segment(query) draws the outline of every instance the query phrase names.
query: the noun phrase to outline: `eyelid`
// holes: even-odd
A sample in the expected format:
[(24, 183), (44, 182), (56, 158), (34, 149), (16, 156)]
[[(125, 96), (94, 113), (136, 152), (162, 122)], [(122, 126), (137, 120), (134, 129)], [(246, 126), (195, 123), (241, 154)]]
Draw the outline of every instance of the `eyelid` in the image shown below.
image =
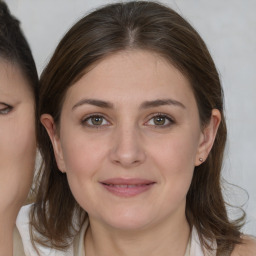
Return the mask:
[[(81, 124), (84, 126), (86, 126), (90, 128), (95, 128), (97, 129), (105, 127), (110, 125), (112, 123), (109, 120), (104, 114), (100, 113), (91, 113), (93, 114), (89, 114), (83, 117), (81, 121)], [(102, 118), (108, 122), (107, 126), (106, 124), (102, 125), (91, 125), (87, 123), (87, 119), (88, 121), (91, 117), (92, 118), (94, 117), (98, 117)]]
[(0, 115), (7, 115), (13, 108), (13, 107), (5, 103), (1, 103), (0, 101)]
[[(157, 128), (165, 128), (170, 126), (174, 124), (175, 123), (176, 123), (174, 118), (172, 117), (168, 114), (162, 113), (161, 112), (153, 114), (148, 117), (146, 123), (145, 121), (144, 125), (149, 126), (153, 126)], [(161, 117), (166, 118), (169, 122), (168, 124), (162, 125), (152, 125), (146, 124), (151, 120), (156, 117)]]

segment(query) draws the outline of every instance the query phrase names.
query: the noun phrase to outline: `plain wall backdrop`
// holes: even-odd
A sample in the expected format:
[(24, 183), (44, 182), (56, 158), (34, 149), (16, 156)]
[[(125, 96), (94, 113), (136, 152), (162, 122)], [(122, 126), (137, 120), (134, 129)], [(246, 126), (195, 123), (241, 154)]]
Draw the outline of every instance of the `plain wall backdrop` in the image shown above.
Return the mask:
[[(224, 178), (229, 182), (245, 189), (249, 195), (249, 199), (244, 206), (247, 213), (247, 221), (244, 231), (256, 236), (256, 113), (256, 31), (256, 0), (250, 0), (177, 0), (161, 1), (174, 9), (189, 21), (197, 30), (205, 41), (214, 59), (222, 80), (225, 96), (226, 115), (229, 135), (223, 171)], [(21, 21), (22, 27), (31, 47), (40, 74), (53, 52), (57, 44), (64, 34), (80, 17), (99, 6), (116, 1), (90, 0), (6, 0), (12, 13)], [(248, 199), (246, 193), (238, 188), (226, 184), (225, 196), (233, 205), (240, 205)], [(232, 211), (230, 216), (236, 213)]]

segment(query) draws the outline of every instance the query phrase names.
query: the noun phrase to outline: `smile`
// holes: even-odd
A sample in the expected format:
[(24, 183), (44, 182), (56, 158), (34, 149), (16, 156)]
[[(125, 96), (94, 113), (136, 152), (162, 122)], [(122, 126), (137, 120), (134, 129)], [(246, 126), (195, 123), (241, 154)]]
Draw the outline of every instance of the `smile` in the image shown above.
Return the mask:
[(106, 180), (99, 183), (109, 192), (117, 196), (122, 197), (131, 197), (136, 196), (151, 189), (155, 183), (155, 182), (147, 180), (137, 179), (124, 179), (116, 178), (118, 179), (114, 179)]
[(113, 187), (128, 188), (136, 187), (141, 186), (146, 186), (150, 184), (144, 184), (140, 185), (142, 184), (134, 185), (130, 185), (124, 184), (120, 185), (108, 184), (103, 184), (105, 185)]

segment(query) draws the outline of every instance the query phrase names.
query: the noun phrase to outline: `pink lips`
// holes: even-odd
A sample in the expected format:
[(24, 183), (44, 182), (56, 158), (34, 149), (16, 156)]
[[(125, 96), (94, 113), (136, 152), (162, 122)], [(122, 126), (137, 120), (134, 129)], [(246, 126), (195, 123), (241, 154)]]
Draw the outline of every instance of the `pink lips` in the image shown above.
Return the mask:
[(118, 178), (115, 178), (106, 180), (100, 182), (104, 187), (106, 189), (110, 192), (118, 196), (125, 197), (130, 197), (138, 195), (150, 189), (155, 183), (155, 182), (149, 180), (141, 179), (128, 179)]

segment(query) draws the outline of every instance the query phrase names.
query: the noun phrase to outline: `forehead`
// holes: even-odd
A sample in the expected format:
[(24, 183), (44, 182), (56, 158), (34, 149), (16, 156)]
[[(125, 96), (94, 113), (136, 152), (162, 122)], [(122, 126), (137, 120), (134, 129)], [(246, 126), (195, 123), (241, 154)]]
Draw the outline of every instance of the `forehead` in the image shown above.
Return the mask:
[[(177, 90), (186, 94), (192, 94), (191, 86), (187, 78), (167, 60), (156, 53), (142, 50), (131, 50), (129, 51), (122, 51), (111, 55), (90, 67), (84, 75), (70, 87), (67, 93), (66, 97), (74, 96), (76, 92), (81, 94), (82, 90), (85, 95), (95, 96), (99, 93), (104, 93), (107, 98), (108, 92), (114, 91), (120, 95), (122, 92), (128, 95), (133, 92), (136, 97), (136, 92), (139, 93), (142, 89), (145, 94), (152, 92), (159, 94), (164, 93), (169, 90), (170, 92)], [(126, 90), (130, 88), (134, 91)]]
[(6, 96), (11, 95), (10, 96), (14, 94), (21, 96), (25, 94), (31, 94), (32, 97), (34, 95), (33, 94), (30, 86), (28, 81), (27, 80), (24, 76), (20, 68), (18, 65), (12, 62), (1, 59), (0, 60), (0, 92), (1, 96), (8, 95)]

